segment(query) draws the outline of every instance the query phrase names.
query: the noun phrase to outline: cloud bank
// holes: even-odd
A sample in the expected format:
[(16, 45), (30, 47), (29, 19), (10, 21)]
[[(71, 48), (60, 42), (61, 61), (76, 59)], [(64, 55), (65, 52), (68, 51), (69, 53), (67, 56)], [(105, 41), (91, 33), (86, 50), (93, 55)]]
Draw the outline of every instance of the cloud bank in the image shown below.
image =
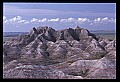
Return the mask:
[(110, 18), (106, 17), (102, 18), (99, 17), (94, 19), (84, 18), (71, 18), (73, 17), (68, 18), (64, 19), (66, 18), (59, 19), (61, 18), (54, 18), (50, 19), (44, 18), (43, 19), (33, 18), (30, 20), (26, 20), (21, 17), (22, 16), (17, 16), (13, 18), (9, 19), (6, 18), (8, 17), (3, 16), (3, 24), (10, 24), (17, 25), (24, 24), (22, 25), (27, 24), (32, 23), (30, 24), (35, 23), (53, 23), (58, 22), (56, 23), (61, 23), (65, 24), (66, 23), (81, 24), (83, 24), (96, 25), (103, 24), (116, 23), (116, 19), (114, 18)]

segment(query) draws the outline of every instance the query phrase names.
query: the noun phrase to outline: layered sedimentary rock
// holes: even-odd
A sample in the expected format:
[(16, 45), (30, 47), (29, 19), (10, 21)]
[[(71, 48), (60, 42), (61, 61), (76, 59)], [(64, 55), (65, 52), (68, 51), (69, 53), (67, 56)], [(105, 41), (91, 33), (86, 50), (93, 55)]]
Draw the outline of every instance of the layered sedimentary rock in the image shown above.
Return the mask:
[(116, 77), (116, 40), (110, 41), (108, 39), (104, 39), (100, 37), (98, 37), (88, 31), (87, 29), (81, 28), (78, 25), (75, 29), (71, 28), (60, 30), (56, 30), (50, 27), (44, 26), (46, 27), (41, 27), (35, 28), (35, 27), (27, 34), (23, 35), (19, 35), (15, 40), (11, 41), (6, 41), (3, 45), (3, 73), (3, 78), (25, 78), (54, 79), (92, 79), (90, 78), (99, 79), (115, 79)]

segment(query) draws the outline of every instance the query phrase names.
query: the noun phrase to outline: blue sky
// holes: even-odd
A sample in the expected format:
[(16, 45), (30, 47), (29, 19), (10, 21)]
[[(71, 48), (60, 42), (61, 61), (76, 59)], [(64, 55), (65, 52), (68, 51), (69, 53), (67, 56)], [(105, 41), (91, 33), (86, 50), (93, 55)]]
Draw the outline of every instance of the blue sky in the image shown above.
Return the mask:
[(114, 3), (76, 3), (3, 3), (3, 31), (6, 32), (26, 32), (30, 31), (33, 27), (45, 26), (49, 26), (52, 27), (57, 30), (71, 27), (76, 28), (74, 27), (79, 26), (85, 28), (89, 30), (115, 30), (116, 28), (116, 4)]

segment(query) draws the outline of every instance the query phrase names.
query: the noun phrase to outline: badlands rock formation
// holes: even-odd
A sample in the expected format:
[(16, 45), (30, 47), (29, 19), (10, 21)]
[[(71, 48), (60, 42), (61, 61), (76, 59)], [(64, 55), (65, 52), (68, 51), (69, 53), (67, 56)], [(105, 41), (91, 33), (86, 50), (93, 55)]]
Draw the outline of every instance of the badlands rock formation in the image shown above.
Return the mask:
[(44, 26), (46, 27), (41, 27), (35, 28), (35, 27), (27, 34), (23, 35), (19, 35), (15, 40), (11, 41), (6, 41), (3, 45), (3, 78), (21, 78), (21, 79), (25, 78), (40, 79), (115, 79), (116, 77), (116, 40), (111, 41), (107, 39), (104, 39), (100, 37), (99, 38), (93, 34), (88, 31), (87, 29), (81, 28), (78, 25), (75, 29), (71, 28), (66, 29), (62, 30), (57, 30), (57, 31), (50, 27)]

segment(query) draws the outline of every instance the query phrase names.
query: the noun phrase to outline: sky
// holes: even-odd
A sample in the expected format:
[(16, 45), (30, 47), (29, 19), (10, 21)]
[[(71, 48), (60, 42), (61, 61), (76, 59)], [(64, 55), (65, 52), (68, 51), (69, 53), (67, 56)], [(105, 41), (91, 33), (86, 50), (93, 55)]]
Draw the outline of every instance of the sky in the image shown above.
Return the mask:
[(46, 26), (51, 27), (57, 30), (68, 28), (74, 28), (77, 26), (81, 26), (79, 27), (85, 28), (92, 31), (97, 30), (116, 30), (116, 3), (3, 3), (3, 32), (29, 32), (33, 27)]

